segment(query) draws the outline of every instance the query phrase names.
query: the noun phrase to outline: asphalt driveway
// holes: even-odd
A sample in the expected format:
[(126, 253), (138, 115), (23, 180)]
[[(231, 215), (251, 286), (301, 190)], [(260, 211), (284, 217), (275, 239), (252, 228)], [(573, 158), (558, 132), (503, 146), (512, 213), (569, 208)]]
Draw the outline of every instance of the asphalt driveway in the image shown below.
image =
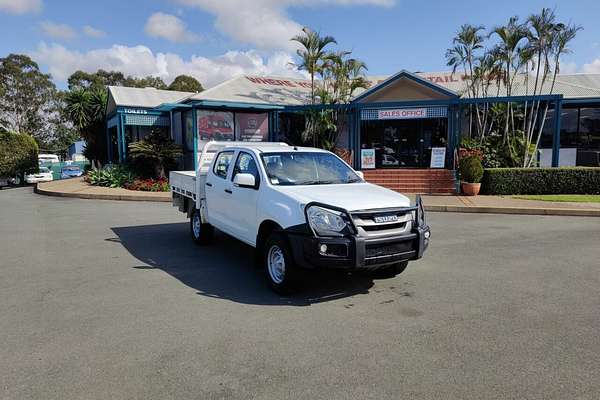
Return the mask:
[(433, 234), (429, 253), (394, 280), (373, 280), (367, 277), (317, 273), (306, 278), (306, 290), (290, 300), (270, 293), (252, 262), (253, 250), (221, 234), (212, 247), (199, 248), (189, 240), (186, 219), (168, 204), (82, 200), (45, 197), (33, 194), (29, 188), (0, 191), (0, 399), (360, 399), (441, 398), (464, 399), (600, 399), (600, 218), (429, 213)]

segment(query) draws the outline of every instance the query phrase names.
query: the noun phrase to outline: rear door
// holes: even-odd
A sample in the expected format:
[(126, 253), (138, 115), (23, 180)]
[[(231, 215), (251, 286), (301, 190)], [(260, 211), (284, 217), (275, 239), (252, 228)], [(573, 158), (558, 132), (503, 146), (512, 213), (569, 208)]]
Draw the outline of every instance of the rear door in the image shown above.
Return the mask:
[(261, 177), (258, 168), (257, 161), (251, 153), (244, 151), (240, 151), (237, 155), (231, 176), (232, 183), (236, 174), (243, 173), (252, 174), (255, 178), (256, 184), (254, 188), (241, 187), (234, 184), (232, 187), (231, 201), (231, 205), (236, 214), (236, 220), (234, 221), (234, 226), (236, 237), (254, 246), (255, 244), (258, 226), (257, 215), (257, 204), (259, 196), (259, 189), (261, 182)]
[(208, 222), (219, 229), (229, 234), (233, 234), (230, 221), (232, 218), (227, 216), (233, 211), (228, 207), (231, 200), (232, 184), (230, 177), (232, 166), (232, 162), (235, 152), (231, 150), (226, 150), (218, 153), (211, 169), (207, 175), (205, 185), (206, 200), (208, 212)]

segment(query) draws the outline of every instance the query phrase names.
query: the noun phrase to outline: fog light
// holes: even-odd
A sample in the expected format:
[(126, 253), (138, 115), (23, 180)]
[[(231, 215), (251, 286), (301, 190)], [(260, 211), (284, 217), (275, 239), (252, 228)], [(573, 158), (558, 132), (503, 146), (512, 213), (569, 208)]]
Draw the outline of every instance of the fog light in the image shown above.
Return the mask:
[(320, 247), (320, 253), (325, 254), (327, 253), (328, 248), (326, 244), (321, 244)]
[(430, 231), (426, 231), (424, 234), (424, 238), (427, 239), (431, 238), (430, 237)]

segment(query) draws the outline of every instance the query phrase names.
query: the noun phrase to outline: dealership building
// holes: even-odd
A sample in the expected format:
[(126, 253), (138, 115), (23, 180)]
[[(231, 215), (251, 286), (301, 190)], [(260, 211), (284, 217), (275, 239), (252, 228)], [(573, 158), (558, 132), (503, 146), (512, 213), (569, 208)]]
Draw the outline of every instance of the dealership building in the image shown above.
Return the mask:
[[(345, 121), (340, 128), (337, 147), (346, 150), (348, 160), (355, 169), (399, 170), (455, 169), (456, 152), (461, 136), (467, 134), (472, 124), (466, 111), (473, 104), (542, 101), (542, 110), (549, 105), (540, 141), (540, 166), (573, 166), (577, 165), (600, 166), (600, 74), (558, 75), (551, 93), (548, 81), (541, 95), (531, 96), (533, 82), (517, 76), (511, 97), (503, 97), (504, 87), (490, 86), (485, 96), (474, 98), (467, 94), (467, 80), (458, 73), (414, 73), (402, 71), (390, 77), (370, 77), (372, 87), (356, 94), (350, 104), (336, 106), (344, 109)], [(309, 109), (310, 81), (277, 77), (241, 75), (200, 93), (188, 93), (145, 88), (109, 87), (109, 101), (107, 111), (107, 139), (110, 161), (125, 160), (128, 144), (141, 139), (153, 129), (162, 129), (184, 147), (183, 169), (194, 169), (198, 148), (204, 140), (274, 141), (297, 142), (304, 127), (304, 113)]]

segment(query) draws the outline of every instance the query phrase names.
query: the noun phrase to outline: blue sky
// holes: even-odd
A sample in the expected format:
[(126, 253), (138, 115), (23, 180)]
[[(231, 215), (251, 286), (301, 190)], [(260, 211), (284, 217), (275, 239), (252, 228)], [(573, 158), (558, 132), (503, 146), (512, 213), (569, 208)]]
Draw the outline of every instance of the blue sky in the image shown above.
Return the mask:
[(560, 21), (577, 23), (585, 28), (571, 45), (573, 53), (563, 58), (563, 72), (600, 72), (600, 1), (522, 1), (505, 0), (497, 3), (480, 1), (328, 0), (167, 0), (127, 1), (106, 0), (99, 2), (52, 0), (0, 0), (0, 57), (12, 52), (29, 54), (40, 63), (43, 70), (52, 73), (57, 84), (63, 88), (66, 77), (75, 70), (118, 69), (133, 75), (157, 75), (168, 82), (181, 73), (193, 74), (208, 87), (239, 73), (297, 75), (290, 67), (294, 49), (288, 38), (302, 26), (309, 26), (337, 38), (340, 48), (352, 50), (354, 55), (367, 63), (370, 75), (387, 75), (402, 69), (414, 71), (446, 71), (444, 53), (458, 27), (463, 23), (482, 24), (489, 28), (503, 23), (512, 15), (526, 16), (545, 7), (555, 8)]

